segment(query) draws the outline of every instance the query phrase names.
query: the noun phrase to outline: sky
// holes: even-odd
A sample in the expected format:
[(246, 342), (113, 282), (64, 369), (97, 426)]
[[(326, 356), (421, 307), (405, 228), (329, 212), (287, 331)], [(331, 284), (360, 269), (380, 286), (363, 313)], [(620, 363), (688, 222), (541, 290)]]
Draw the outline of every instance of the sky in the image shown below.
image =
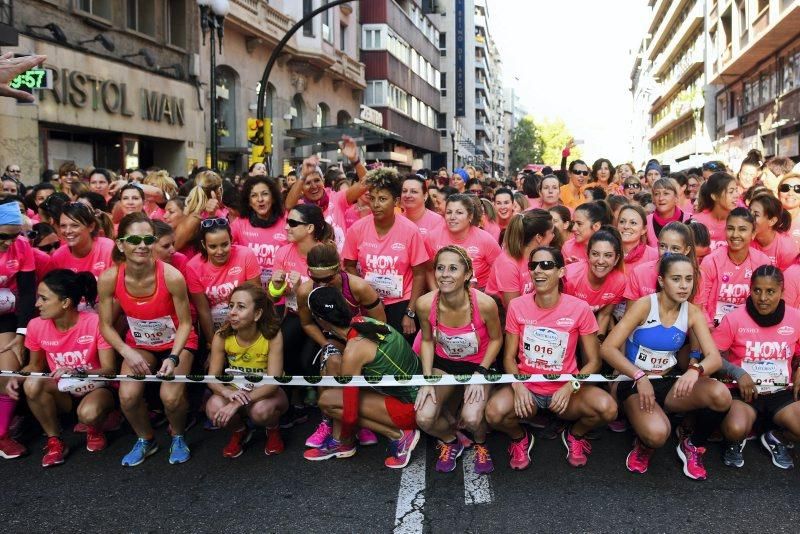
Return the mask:
[(633, 58), (629, 51), (637, 48), (646, 29), (648, 7), (645, 0), (488, 0), (490, 32), (498, 46), (503, 63), (503, 72), (506, 86), (514, 87), (524, 108), (535, 118), (562, 118), (576, 139), (585, 141), (582, 149), (584, 158), (590, 161), (605, 156), (616, 164), (631, 159), (628, 129), (632, 108), (629, 86)]

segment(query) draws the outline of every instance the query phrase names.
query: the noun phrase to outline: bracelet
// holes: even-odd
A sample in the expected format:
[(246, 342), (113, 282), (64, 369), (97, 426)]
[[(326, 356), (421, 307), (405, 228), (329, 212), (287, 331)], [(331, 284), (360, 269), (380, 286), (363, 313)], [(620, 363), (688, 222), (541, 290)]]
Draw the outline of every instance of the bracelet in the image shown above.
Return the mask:
[(166, 358), (171, 361), (172, 361), (175, 367), (177, 367), (179, 365), (180, 361), (179, 355), (171, 354)]
[(273, 281), (270, 281), (268, 285), (268, 291), (271, 297), (276, 298), (281, 297), (284, 293), (286, 289), (287, 285), (286, 283), (279, 289), (274, 286)]
[(641, 378), (642, 378), (646, 376), (646, 375), (645, 371), (641, 370), (639, 370), (633, 377), (633, 381), (635, 385)]
[(351, 164), (353, 167), (357, 167), (358, 165), (362, 163), (359, 157), (355, 161), (351, 162)]
[(580, 382), (576, 380), (572, 380), (571, 382), (572, 392), (574, 394), (578, 392), (581, 388), (581, 384)]
[(485, 376), (489, 374), (490, 370), (480, 365), (476, 367), (474, 372)]

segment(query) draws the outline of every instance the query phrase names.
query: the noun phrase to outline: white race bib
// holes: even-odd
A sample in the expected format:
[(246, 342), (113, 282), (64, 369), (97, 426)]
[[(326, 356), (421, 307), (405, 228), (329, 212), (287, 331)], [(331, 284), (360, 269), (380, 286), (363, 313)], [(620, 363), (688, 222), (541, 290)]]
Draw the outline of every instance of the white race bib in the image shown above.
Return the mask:
[(76, 396), (81, 397), (96, 389), (104, 387), (106, 386), (103, 382), (85, 379), (71, 378), (60, 378), (57, 386), (59, 391), (69, 393)]
[(762, 361), (742, 361), (742, 369), (749, 374), (757, 386), (758, 393), (771, 393), (785, 389), (789, 381), (789, 375), (788, 370), (789, 362), (786, 360), (766, 360)]
[(478, 338), (476, 332), (469, 332), (452, 336), (448, 336), (440, 331), (437, 334), (437, 342), (442, 348), (449, 358), (454, 359), (460, 359), (478, 354)]
[(272, 274), (272, 269), (262, 268), (260, 276), (260, 280), (262, 287), (266, 289), (268, 285), (271, 280)]
[(146, 320), (127, 317), (128, 323), (135, 342), (139, 346), (158, 346), (172, 342), (175, 338), (176, 328), (171, 316), (165, 316), (159, 318)]
[(15, 310), (15, 304), (16, 298), (14, 293), (8, 288), (0, 288), (0, 314), (4, 314), (11, 313)]
[(369, 283), (381, 298), (402, 298), (403, 294), (403, 276), (395, 274), (381, 274), (369, 272), (365, 276), (365, 280)]
[(530, 366), (548, 371), (560, 371), (563, 367), (569, 337), (568, 333), (545, 327), (538, 327), (531, 325), (525, 325), (523, 333), (523, 344), (524, 354)]
[(228, 303), (223, 302), (215, 305), (211, 308), (211, 319), (212, 317), (213, 328), (215, 331), (221, 327), (223, 323), (227, 320), (229, 312), (229, 307)]
[(635, 363), (642, 370), (659, 374), (666, 372), (677, 364), (676, 351), (660, 351), (651, 349), (640, 345), (636, 356)]
[(720, 302), (718, 301), (716, 305), (714, 317), (714, 321), (717, 325), (721, 323), (722, 319), (729, 313), (737, 309), (740, 306), (736, 304)]
[(286, 307), (296, 313), (298, 309), (297, 298), (296, 294), (294, 292), (285, 294), (285, 301)]

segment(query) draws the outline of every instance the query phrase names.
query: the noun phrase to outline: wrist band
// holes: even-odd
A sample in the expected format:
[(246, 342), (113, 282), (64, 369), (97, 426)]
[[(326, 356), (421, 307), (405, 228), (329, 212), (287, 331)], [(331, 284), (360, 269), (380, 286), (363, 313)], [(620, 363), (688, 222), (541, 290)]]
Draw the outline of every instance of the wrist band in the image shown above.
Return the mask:
[(268, 291), (271, 297), (278, 298), (282, 296), (286, 289), (287, 285), (285, 282), (280, 289), (275, 287), (271, 280), (268, 285)]
[(574, 394), (578, 392), (581, 388), (581, 384), (580, 382), (576, 380), (572, 380), (571, 382), (572, 392)]
[(645, 371), (641, 370), (640, 370), (633, 376), (633, 380), (634, 384), (638, 382), (641, 378), (645, 377), (646, 375)]
[(167, 358), (168, 360), (172, 361), (175, 367), (177, 367), (179, 365), (180, 361), (179, 356), (174, 354), (170, 354)]
[(360, 159), (361, 158), (357, 158), (354, 162), (351, 162), (351, 164), (354, 168), (355, 167), (362, 163)]
[(703, 361), (704, 357), (703, 353), (699, 350), (691, 350), (689, 354), (690, 359), (694, 359), (698, 361), (698, 362)]

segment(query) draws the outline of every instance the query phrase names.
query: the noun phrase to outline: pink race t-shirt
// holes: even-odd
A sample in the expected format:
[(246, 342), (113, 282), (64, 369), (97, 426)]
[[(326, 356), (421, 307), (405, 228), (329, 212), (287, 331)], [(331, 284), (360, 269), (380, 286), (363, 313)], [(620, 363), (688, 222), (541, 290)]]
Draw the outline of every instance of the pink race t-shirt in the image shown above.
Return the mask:
[(575, 296), (589, 304), (594, 313), (607, 305), (623, 302), (626, 279), (622, 271), (615, 270), (610, 272), (605, 278), (599, 288), (593, 288), (588, 280), (588, 276), (590, 267), (588, 262), (584, 261), (567, 265), (564, 288), (564, 293)]
[(763, 253), (757, 250), (749, 249), (748, 257), (739, 265), (734, 264), (728, 256), (728, 246), (724, 245), (705, 257), (700, 267), (701, 275), (696, 303), (705, 313), (710, 325), (718, 325), (724, 316), (743, 305), (750, 292), (750, 279), (755, 269), (762, 265), (769, 264), (769, 258)]
[(788, 233), (791, 238), (795, 243), (795, 245), (800, 249), (800, 217), (793, 217), (791, 226)]
[(784, 287), (783, 298), (787, 306), (791, 306), (796, 308), (800, 308), (800, 265), (796, 264), (791, 266), (784, 271)]
[(410, 221), (418, 227), (420, 233), (423, 237), (423, 239), (428, 240), (431, 236), (442, 232), (446, 229), (444, 219), (442, 216), (430, 210), (425, 209), (421, 218), (415, 221), (408, 219)]
[(588, 260), (587, 242), (581, 243), (576, 243), (574, 236), (562, 245), (562, 254), (564, 257), (566, 265), (567, 264)]
[(367, 216), (358, 221), (349, 229), (342, 255), (343, 259), (356, 261), (361, 276), (373, 287), (386, 305), (392, 304), (410, 299), (413, 280), (412, 267), (424, 264), (430, 259), (417, 226), (403, 216), (397, 216), (392, 227), (386, 235), (380, 237), (376, 231), (373, 216)]
[(786, 305), (783, 322), (770, 327), (761, 327), (750, 317), (744, 305), (726, 315), (712, 334), (716, 345), (720, 351), (728, 351), (727, 359), (732, 363), (744, 369), (758, 385), (759, 392), (772, 392), (785, 389), (792, 378), (791, 362), (794, 355), (800, 352), (798, 345), (800, 341), (800, 310)]
[(232, 240), (234, 244), (247, 247), (254, 252), (261, 270), (260, 277), (262, 286), (266, 288), (271, 278), (274, 264), (274, 257), (277, 249), (289, 242), (285, 231), (286, 215), (276, 221), (274, 225), (268, 228), (258, 228), (253, 226), (248, 219), (241, 217), (231, 223)]
[[(301, 255), (297, 246), (295, 243), (288, 243), (277, 250), (275, 254), (273, 270), (283, 270), (288, 277), (290, 273), (295, 272), (300, 275), (298, 286), (309, 279), (308, 274), (307, 260), (306, 256)], [(297, 310), (297, 300), (292, 287), (288, 287), (285, 293), (285, 302), (283, 299), (277, 304), (285, 303), (286, 307), (295, 313)]]
[(797, 261), (800, 250), (795, 242), (788, 233), (777, 233), (771, 244), (764, 247), (760, 245), (755, 238), (751, 243), (751, 247), (762, 252), (768, 256), (771, 264), (782, 270), (786, 269)]
[(624, 294), (625, 299), (633, 301), (656, 292), (657, 288), (657, 283), (659, 263), (660, 259), (655, 259), (641, 264), (635, 267), (627, 278)]
[(54, 321), (37, 318), (32, 319), (28, 324), (25, 345), (31, 351), (44, 351), (50, 372), (62, 367), (83, 367), (89, 370), (100, 368), (99, 349), (110, 349), (111, 345), (101, 336), (99, 325), (99, 315), (89, 312), (79, 312), (77, 323), (71, 328), (64, 332), (57, 330)]
[(41, 281), (46, 274), (53, 268), (51, 266), (52, 260), (51, 256), (43, 251), (36, 248), (32, 248), (34, 258), (36, 274), (37, 283)]
[(185, 268), (189, 260), (186, 255), (180, 252), (175, 252), (171, 257), (168, 263), (169, 263), (179, 271), (182, 273), (186, 272)]
[(533, 292), (534, 286), (527, 265), (527, 258), (515, 259), (509, 256), (504, 249), (498, 258), (492, 263), (486, 286), (485, 293), (502, 298), (502, 293), (519, 293), (519, 295), (523, 295)]
[(710, 251), (713, 251), (727, 244), (726, 237), (726, 219), (719, 220), (714, 217), (709, 210), (693, 214), (692, 219), (703, 224), (708, 230), (710, 237)]
[(496, 223), (491, 221), (487, 221), (485, 225), (484, 225), (482, 229), (491, 235), (495, 242), (499, 244), (499, 241), (501, 230), (500, 226)]
[[(17, 272), (34, 272), (36, 268), (33, 250), (29, 241), (19, 238), (11, 242), (8, 249), (0, 255), (0, 314), (9, 314), (15, 311), (18, 292)], [(23, 289), (35, 292), (36, 288), (23, 288)]]
[(114, 265), (112, 258), (112, 252), (115, 245), (112, 240), (104, 237), (98, 237), (94, 239), (91, 251), (84, 258), (79, 258), (75, 257), (67, 246), (61, 246), (52, 254), (51, 269), (69, 269), (75, 272), (80, 272), (84, 271), (91, 272), (97, 279), (102, 272)]
[[(539, 308), (533, 295), (523, 295), (512, 300), (509, 304), (506, 321), (506, 332), (519, 337), (518, 355), (517, 357), (519, 372), (529, 374), (573, 374), (579, 371), (576, 356), (576, 347), (580, 336), (592, 334), (598, 330), (597, 321), (588, 304), (573, 296), (561, 294), (556, 306), (549, 309)], [(539, 395), (553, 395), (565, 382), (525, 383), (528, 389)]]
[(471, 225), (464, 239), (458, 239), (445, 227), (439, 232), (431, 235), (427, 243), (429, 256), (433, 259), (439, 249), (448, 245), (456, 245), (465, 249), (473, 264), (474, 275), (479, 289), (485, 288), (487, 283), (492, 263), (501, 255), (502, 250), (495, 239), (488, 232)]
[[(346, 220), (346, 213), (350, 206), (346, 196), (346, 191), (341, 191), (337, 192), (327, 188), (325, 190), (329, 200), (328, 204), (323, 214), (325, 219), (333, 228), (334, 238), (337, 248), (341, 252), (344, 246), (346, 231), (348, 227)], [(305, 199), (300, 200), (305, 203)]]
[(657, 247), (645, 246), (644, 253), (635, 260), (629, 261), (626, 257), (625, 262), (625, 271), (626, 277), (630, 277), (637, 266), (659, 259), (660, 257)]

